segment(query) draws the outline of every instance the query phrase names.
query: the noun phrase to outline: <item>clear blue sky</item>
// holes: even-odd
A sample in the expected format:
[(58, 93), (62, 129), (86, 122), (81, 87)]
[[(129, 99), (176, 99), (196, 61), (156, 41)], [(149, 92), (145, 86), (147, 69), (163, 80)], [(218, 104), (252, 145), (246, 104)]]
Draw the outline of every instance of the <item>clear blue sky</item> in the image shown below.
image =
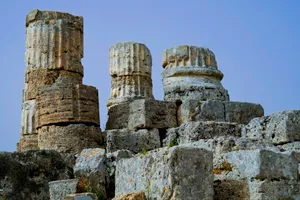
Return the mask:
[(153, 59), (152, 77), (154, 86), (153, 91), (156, 99), (163, 99), (163, 92), (160, 74), (162, 70), (161, 63), (163, 50), (170, 47), (185, 44), (208, 47), (216, 54), (219, 68), (225, 75), (222, 83), (229, 92), (232, 101), (245, 101), (259, 103), (264, 107), (266, 115), (283, 110), (300, 109), (300, 66), (299, 62), (300, 54), (300, 1), (296, 0), (283, 1), (279, 0), (268, 0), (262, 1), (250, 0), (246, 1), (234, 0), (227, 1), (181, 0), (164, 1), (158, 0), (130, 0), (108, 1), (90, 0), (86, 1), (78, 0), (9, 0), (1, 2), (0, 7), (1, 30), (0, 35), (0, 64), (2, 69), (0, 83), (1, 88), (0, 109), (0, 151), (14, 151), (20, 136), (21, 106), (21, 92), (23, 87), (25, 66), (24, 62), (25, 46), (25, 17), (28, 12), (33, 9), (61, 11), (84, 17), (84, 35), (85, 55), (82, 61), (85, 69), (84, 84), (96, 86), (99, 90), (100, 102), (101, 124), (105, 125), (107, 112), (106, 105), (110, 90), (110, 78), (108, 74), (108, 49), (113, 44), (122, 41), (136, 41), (146, 44), (151, 51)]

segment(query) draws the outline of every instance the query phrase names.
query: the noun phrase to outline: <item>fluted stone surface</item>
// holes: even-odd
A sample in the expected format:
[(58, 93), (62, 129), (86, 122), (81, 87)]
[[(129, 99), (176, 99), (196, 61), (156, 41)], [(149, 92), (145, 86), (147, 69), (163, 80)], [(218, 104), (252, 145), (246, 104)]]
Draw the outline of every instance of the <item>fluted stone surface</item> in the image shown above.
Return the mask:
[(183, 45), (164, 50), (162, 65), (164, 69), (162, 76), (164, 91), (164, 99), (168, 101), (177, 100), (183, 101), (187, 99), (194, 99), (203, 101), (210, 100), (215, 100), (228, 101), (229, 99), (228, 91), (222, 86), (221, 81), (223, 77), (222, 72), (218, 70), (217, 64), (214, 53), (208, 49), (194, 46)]
[(83, 68), (81, 63), (81, 59), (83, 56), (83, 17), (73, 16), (67, 13), (33, 10), (26, 16), (26, 52), (25, 59), (27, 68), (27, 72), (40, 68), (49, 69), (58, 69), (75, 72), (83, 75)]
[(108, 107), (124, 102), (131, 100), (142, 98), (153, 98), (152, 89), (152, 81), (151, 77), (152, 63), (152, 59), (151, 54), (148, 48), (143, 44), (131, 42), (124, 42), (122, 43), (118, 43), (112, 46), (109, 51), (110, 59), (110, 74), (112, 78), (111, 85), (111, 91), (110, 98), (107, 104)]
[(74, 85), (65, 78), (60, 79), (52, 86), (39, 89), (38, 94), (36, 101), (37, 106), (36, 111), (36, 124), (37, 128), (38, 128), (44, 125), (54, 124), (61, 123), (82, 123), (98, 125), (100, 124), (99, 116), (98, 93), (97, 89), (94, 87), (82, 85)]

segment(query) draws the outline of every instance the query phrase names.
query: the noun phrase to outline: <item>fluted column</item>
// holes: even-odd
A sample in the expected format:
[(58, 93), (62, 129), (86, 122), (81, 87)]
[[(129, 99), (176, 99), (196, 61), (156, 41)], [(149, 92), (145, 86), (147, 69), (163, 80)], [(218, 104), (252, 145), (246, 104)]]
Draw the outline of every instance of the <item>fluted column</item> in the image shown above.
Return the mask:
[(152, 65), (152, 59), (151, 54), (148, 48), (143, 44), (131, 42), (123, 42), (115, 44), (111, 47), (109, 52), (110, 56), (110, 74), (112, 78), (111, 85), (111, 89), (110, 98), (107, 104), (108, 107), (124, 102), (136, 99), (153, 98), (152, 89), (152, 81), (151, 77)]
[(203, 101), (210, 100), (215, 100), (228, 101), (229, 99), (228, 91), (222, 86), (221, 81), (223, 77), (222, 72), (218, 70), (217, 64), (214, 53), (208, 49), (194, 46), (183, 45), (167, 49), (164, 52), (162, 65), (164, 69), (162, 76), (164, 91), (164, 99), (170, 101), (176, 100), (183, 101), (187, 99), (194, 99)]

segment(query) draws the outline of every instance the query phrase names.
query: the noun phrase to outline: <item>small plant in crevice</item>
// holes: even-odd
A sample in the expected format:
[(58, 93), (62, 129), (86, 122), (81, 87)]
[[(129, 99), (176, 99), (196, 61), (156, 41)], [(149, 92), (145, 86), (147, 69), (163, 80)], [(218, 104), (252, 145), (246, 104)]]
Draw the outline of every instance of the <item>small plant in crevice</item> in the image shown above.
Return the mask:
[(148, 151), (148, 148), (144, 148), (146, 149), (143, 149), (140, 153), (143, 155), (147, 155)]
[(87, 192), (96, 194), (96, 195), (98, 199), (99, 200), (106, 200), (106, 199), (102, 192), (101, 191), (97, 191), (96, 189), (92, 187), (89, 181), (84, 177), (80, 177), (80, 178), (77, 185), (77, 189), (76, 189), (78, 193), (82, 193)]
[(171, 147), (179, 145), (177, 139), (175, 138), (173, 138), (168, 145), (168, 147)]
[(151, 183), (151, 182), (149, 178), (147, 178), (145, 186), (146, 186), (146, 193), (145, 191), (147, 200), (150, 200), (151, 188), (150, 189)]

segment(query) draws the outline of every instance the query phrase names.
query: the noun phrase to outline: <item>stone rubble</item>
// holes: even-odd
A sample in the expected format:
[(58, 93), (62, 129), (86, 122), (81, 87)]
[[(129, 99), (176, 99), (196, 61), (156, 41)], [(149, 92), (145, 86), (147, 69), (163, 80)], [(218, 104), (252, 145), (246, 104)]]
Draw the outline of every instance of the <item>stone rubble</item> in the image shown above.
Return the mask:
[(22, 104), (21, 138), (17, 148), (20, 153), (0, 153), (0, 198), (17, 199), (49, 199), (49, 193), (52, 199), (81, 199), (152, 200), (156, 199), (181, 200), (222, 200), (226, 199), (239, 200), (296, 200), (300, 199), (300, 110), (281, 111), (264, 117), (264, 108), (259, 104), (255, 103), (229, 101), (228, 91), (222, 86), (223, 73), (219, 70), (214, 52), (206, 48), (184, 45), (166, 49), (163, 54), (163, 67), (162, 78), (164, 93), (164, 101), (154, 99), (152, 89), (152, 59), (150, 51), (144, 44), (133, 42), (123, 42), (112, 45), (109, 51), (109, 64), (111, 80), (111, 93), (107, 103), (108, 115), (105, 132), (101, 132), (99, 114), (98, 91), (95, 87), (87, 86), (82, 84), (84, 72), (81, 62), (83, 55), (83, 18), (59, 12), (33, 10), (26, 17), (26, 51), (25, 56), (26, 68)]

